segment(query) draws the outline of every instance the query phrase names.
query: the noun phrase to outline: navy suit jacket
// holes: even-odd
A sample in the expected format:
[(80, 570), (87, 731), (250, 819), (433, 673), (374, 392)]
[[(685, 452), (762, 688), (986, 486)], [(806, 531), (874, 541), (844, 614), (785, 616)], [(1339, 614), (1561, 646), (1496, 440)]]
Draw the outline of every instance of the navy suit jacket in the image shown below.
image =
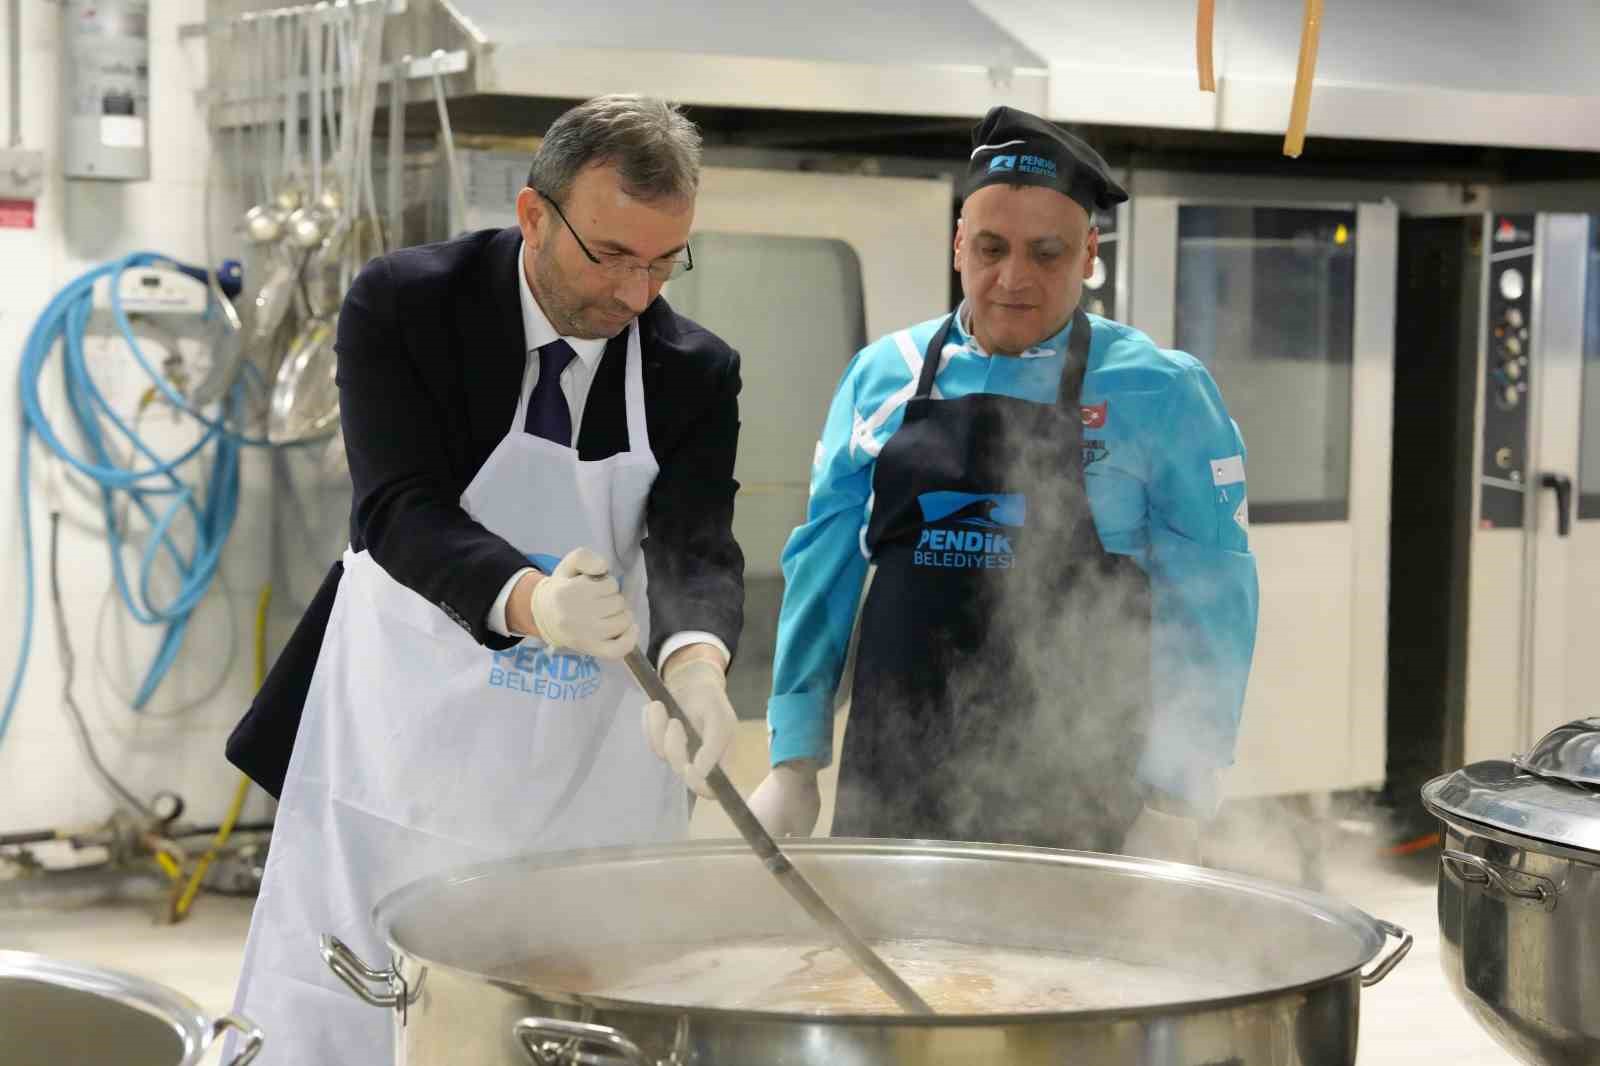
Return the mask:
[[(404, 249), (371, 261), (355, 279), (339, 313), (336, 347), (340, 413), (353, 486), (350, 544), (369, 554), (391, 577), (422, 595), (488, 649), (503, 649), (518, 643), (487, 628), (489, 610), (505, 582), (528, 561), (511, 545), (473, 520), (460, 506), (460, 496), (510, 427), (522, 389), (526, 351), (518, 288), (520, 232), (513, 227), (469, 234), (450, 241)], [(732, 534), (740, 380), (738, 354), (717, 336), (677, 314), (659, 297), (639, 318), (647, 428), (659, 471), (648, 498), (643, 552), (647, 570), (653, 661), (666, 637), (685, 630), (708, 631), (736, 650), (743, 614), (743, 555)], [(276, 797), (279, 793), (343, 566), (336, 562), (227, 745), (228, 758)], [(599, 460), (628, 449), (624, 388), (625, 344), (612, 343), (597, 368), (581, 421), (577, 450), (583, 460)]]

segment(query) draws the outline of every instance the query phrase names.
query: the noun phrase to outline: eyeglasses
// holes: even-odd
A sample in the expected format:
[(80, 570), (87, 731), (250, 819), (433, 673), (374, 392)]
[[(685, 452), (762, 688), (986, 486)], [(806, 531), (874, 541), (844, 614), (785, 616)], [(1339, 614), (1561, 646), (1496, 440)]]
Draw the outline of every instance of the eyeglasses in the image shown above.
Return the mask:
[(645, 271), (652, 281), (662, 283), (677, 277), (693, 269), (692, 251), (686, 244), (684, 248), (685, 258), (664, 259), (645, 264), (620, 253), (609, 253), (599, 257), (590, 251), (557, 204), (550, 196), (540, 191), (539, 195), (553, 208), (588, 260), (595, 265), (608, 277), (619, 280), (629, 278), (634, 271)]

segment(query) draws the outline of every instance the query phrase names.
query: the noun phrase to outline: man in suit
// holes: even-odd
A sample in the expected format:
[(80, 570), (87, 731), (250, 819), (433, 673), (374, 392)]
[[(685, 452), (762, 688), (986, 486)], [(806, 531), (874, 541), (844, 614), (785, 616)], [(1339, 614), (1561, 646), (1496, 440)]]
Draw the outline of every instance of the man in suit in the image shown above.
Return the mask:
[[(384, 894), (436, 871), (535, 850), (680, 839), (688, 829), (685, 785), (705, 794), (705, 775), (728, 748), (737, 722), (723, 683), (742, 623), (742, 555), (731, 533), (740, 380), (737, 354), (710, 332), (674, 313), (659, 293), (667, 280), (693, 267), (689, 241), (700, 165), (695, 127), (665, 103), (632, 97), (604, 97), (574, 108), (550, 127), (516, 203), (517, 226), (396, 252), (369, 263), (346, 294), (337, 329), (341, 417), (354, 488), (350, 547), (230, 744), (230, 757), (280, 789), (272, 851), (249, 938), (237, 1006), (269, 1032), (265, 1063), (392, 1062), (390, 1019), (341, 987), (319, 960), (319, 936), (332, 933), (373, 963), (389, 954), (369, 915)], [(682, 729), (640, 695), (618, 660), (642, 642), (705, 742), (691, 763)]]

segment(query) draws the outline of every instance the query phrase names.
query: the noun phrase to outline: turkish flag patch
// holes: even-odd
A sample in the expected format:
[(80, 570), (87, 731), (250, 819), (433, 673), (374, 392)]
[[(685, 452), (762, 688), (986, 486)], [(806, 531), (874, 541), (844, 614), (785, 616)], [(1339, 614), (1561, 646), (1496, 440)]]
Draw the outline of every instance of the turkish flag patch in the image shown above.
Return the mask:
[(1102, 428), (1106, 425), (1108, 414), (1108, 402), (1102, 402), (1096, 405), (1082, 405), (1080, 409), (1082, 424), (1084, 428), (1097, 429)]

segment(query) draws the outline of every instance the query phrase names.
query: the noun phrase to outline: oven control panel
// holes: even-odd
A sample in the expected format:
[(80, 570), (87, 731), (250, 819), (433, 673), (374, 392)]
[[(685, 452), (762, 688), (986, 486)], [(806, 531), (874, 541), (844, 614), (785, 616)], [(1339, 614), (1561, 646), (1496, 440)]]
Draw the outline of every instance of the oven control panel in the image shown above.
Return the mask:
[(1535, 246), (1535, 216), (1531, 214), (1491, 215), (1485, 237), (1485, 259), (1488, 272), (1486, 347), (1484, 367), (1480, 528), (1520, 528), (1523, 524), (1525, 491), (1531, 474), (1527, 465), (1532, 338)]

